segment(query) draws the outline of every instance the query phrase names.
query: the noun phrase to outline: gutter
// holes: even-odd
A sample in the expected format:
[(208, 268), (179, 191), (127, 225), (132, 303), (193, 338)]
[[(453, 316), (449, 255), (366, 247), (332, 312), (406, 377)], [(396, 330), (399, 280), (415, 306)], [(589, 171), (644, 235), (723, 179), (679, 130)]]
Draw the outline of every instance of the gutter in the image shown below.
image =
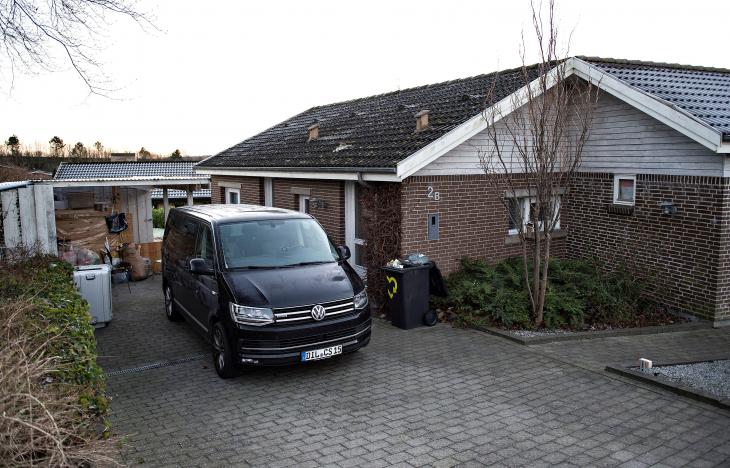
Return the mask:
[(398, 171), (396, 167), (307, 167), (232, 167), (204, 166), (196, 165), (196, 169), (203, 170), (218, 170), (241, 171), (263, 171), (302, 172), (351, 173), (381, 173), (394, 174)]

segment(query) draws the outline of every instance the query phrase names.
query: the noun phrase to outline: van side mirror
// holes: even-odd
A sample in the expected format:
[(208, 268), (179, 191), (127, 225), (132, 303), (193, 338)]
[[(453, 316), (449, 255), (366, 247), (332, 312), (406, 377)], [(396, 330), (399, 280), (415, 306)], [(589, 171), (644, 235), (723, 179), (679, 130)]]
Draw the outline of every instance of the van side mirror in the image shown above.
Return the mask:
[(351, 253), (349, 247), (345, 245), (342, 245), (337, 247), (337, 251), (341, 260), (347, 260), (351, 257)]
[(210, 267), (204, 259), (200, 258), (194, 258), (190, 260), (190, 271), (192, 274), (205, 275), (214, 275), (214, 269)]

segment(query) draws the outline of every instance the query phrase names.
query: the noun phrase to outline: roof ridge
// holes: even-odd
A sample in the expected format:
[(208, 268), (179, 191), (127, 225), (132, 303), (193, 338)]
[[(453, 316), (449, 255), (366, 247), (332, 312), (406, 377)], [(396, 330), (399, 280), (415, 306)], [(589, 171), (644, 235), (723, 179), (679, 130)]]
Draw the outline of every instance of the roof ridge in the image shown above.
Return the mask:
[(525, 68), (530, 69), (542, 64), (539, 62), (528, 65), (524, 65), (502, 70), (497, 70), (492, 72), (480, 74), (433, 83), (411, 87), (403, 89), (385, 92), (341, 101), (337, 101), (312, 107), (298, 115), (314, 110), (336, 105), (345, 104), (393, 95), (405, 92), (420, 90), (432, 87), (455, 83), (508, 73), (516, 72)]
[(102, 161), (82, 162), (69, 162), (63, 161), (58, 164), (71, 165), (94, 164), (125, 164), (156, 163), (196, 163), (200, 161), (185, 160), (173, 159), (174, 160), (166, 159), (161, 159), (159, 160), (148, 160), (126, 161), (110, 161), (106, 160)]
[(576, 58), (587, 61), (591, 61), (621, 64), (631, 64), (676, 69), (713, 72), (730, 73), (730, 69), (726, 68), (692, 65), (688, 65), (676, 63), (659, 62), (638, 60), (591, 56), (585, 56), (577, 55)]

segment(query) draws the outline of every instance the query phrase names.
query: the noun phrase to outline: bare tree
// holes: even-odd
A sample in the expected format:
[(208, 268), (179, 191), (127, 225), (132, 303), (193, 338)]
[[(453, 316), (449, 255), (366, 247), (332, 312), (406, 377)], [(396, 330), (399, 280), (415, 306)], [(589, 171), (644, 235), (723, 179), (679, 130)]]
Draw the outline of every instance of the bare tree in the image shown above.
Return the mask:
[(528, 66), (526, 62), (526, 43), (523, 35), (521, 52), (522, 62), (520, 77), (521, 90), (512, 94), (507, 103), (498, 104), (499, 75), (494, 80), (486, 101), (492, 105), (483, 112), (488, 124), (488, 144), (480, 150), (480, 161), (489, 182), (498, 193), (509, 215), (510, 226), (518, 235), (522, 251), (525, 284), (530, 299), (535, 327), (542, 327), (553, 233), (559, 225), (561, 209), (560, 196), (566, 192), (580, 164), (584, 145), (588, 137), (597, 96), (597, 88), (567, 75), (567, 51), (560, 53), (554, 0), (548, 0), (544, 19), (541, 4), (537, 7), (531, 2), (532, 23), (539, 53), (539, 63)]
[(136, 0), (0, 0), (0, 54), (7, 58), (10, 66), (3, 66), (13, 77), (16, 69), (24, 71), (34, 71), (39, 68), (49, 70), (58, 69), (58, 55), (65, 58), (88, 87), (91, 93), (102, 94), (112, 90), (103, 87), (104, 79), (99, 73), (99, 63), (94, 56), (94, 45), (108, 26), (107, 18), (112, 14), (129, 18), (140, 24), (151, 24), (145, 15), (136, 9)]

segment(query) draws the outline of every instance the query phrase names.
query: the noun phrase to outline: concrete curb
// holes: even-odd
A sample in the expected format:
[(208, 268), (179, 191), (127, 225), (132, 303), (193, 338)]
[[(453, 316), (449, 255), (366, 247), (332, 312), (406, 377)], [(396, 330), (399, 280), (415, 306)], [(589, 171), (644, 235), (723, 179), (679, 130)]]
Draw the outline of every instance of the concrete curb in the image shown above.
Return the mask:
[[(701, 390), (677, 383), (668, 379), (660, 378), (650, 373), (641, 372), (637, 367), (625, 367), (617, 365), (606, 365), (605, 370), (612, 373), (654, 385), (677, 394), (699, 401), (713, 405), (730, 411), (730, 400), (721, 398)], [(707, 361), (693, 361), (655, 364), (656, 367), (683, 364), (688, 364)]]
[(690, 331), (714, 328), (712, 322), (706, 321), (697, 321), (695, 322), (667, 325), (595, 331), (569, 333), (557, 335), (530, 337), (522, 337), (515, 335), (509, 331), (492, 327), (472, 326), (474, 329), (507, 339), (526, 346), (556, 342), (624, 336), (644, 335)]

